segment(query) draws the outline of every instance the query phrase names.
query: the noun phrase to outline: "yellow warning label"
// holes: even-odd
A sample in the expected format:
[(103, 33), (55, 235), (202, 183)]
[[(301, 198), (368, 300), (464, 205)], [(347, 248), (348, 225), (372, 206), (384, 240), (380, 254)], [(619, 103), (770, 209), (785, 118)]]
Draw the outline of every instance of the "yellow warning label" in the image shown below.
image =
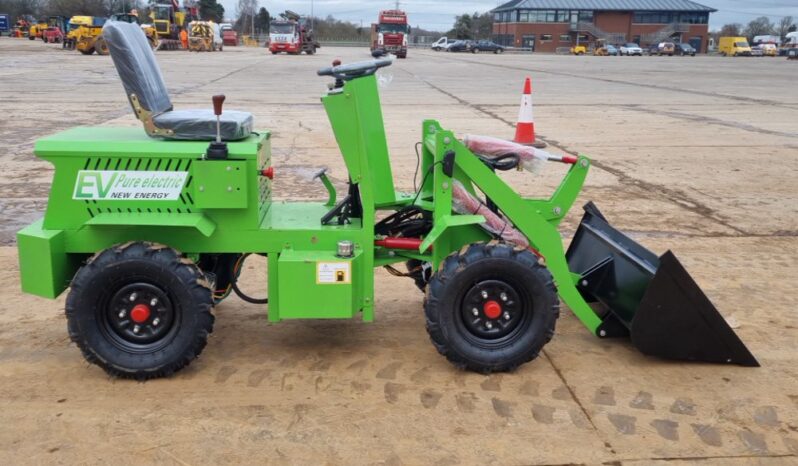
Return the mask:
[(317, 284), (351, 284), (351, 262), (317, 262), (316, 280)]

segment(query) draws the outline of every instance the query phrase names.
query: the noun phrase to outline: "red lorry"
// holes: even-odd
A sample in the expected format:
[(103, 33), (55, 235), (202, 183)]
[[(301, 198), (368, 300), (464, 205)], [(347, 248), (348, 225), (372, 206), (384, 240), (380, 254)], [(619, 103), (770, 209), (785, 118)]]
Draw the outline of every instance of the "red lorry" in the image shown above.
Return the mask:
[(288, 10), (280, 14), (281, 19), (274, 19), (270, 23), (269, 39), (270, 37), (269, 49), (273, 55), (282, 52), (293, 55), (301, 54), (303, 51), (308, 55), (313, 55), (321, 45), (314, 39), (313, 32), (310, 22), (307, 19), (292, 11)]
[(406, 58), (407, 54), (408, 37), (410, 32), (406, 12), (399, 10), (384, 10), (379, 13), (378, 24), (372, 24), (371, 43), (371, 54), (376, 57), (389, 53), (395, 54), (399, 58)]

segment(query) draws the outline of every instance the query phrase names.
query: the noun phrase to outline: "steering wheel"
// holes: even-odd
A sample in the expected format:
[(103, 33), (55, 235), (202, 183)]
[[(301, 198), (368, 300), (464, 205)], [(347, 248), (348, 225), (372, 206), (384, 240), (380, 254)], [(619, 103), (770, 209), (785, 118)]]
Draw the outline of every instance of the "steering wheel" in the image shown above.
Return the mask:
[(344, 65), (340, 65), (319, 69), (316, 75), (323, 76), (332, 76), (338, 79), (345, 81), (374, 74), (380, 68), (389, 66), (393, 63), (393, 59), (382, 59), (358, 62)]

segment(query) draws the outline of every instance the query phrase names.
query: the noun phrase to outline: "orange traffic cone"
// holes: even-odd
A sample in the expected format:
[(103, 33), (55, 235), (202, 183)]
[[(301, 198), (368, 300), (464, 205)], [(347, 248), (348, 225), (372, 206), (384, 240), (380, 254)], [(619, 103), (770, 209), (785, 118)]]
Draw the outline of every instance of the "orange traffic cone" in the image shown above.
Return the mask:
[(521, 144), (534, 146), (539, 148), (546, 147), (546, 143), (541, 141), (536, 141), (535, 135), (532, 98), (531, 93), (531, 78), (527, 77), (525, 83), (519, 111), (514, 142)]

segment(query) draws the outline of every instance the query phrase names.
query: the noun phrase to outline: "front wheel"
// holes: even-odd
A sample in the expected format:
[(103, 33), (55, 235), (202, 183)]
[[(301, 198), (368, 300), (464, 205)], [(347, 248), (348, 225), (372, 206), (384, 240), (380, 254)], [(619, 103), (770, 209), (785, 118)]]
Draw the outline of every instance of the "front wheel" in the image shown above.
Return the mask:
[(145, 242), (134, 242), (110, 248), (95, 255), (75, 274), (66, 303), (66, 314), (70, 339), (78, 345), (87, 361), (96, 364), (113, 376), (142, 380), (171, 375), (187, 365), (201, 353), (212, 330), (214, 318), (211, 312), (213, 301), (211, 289), (199, 268), (192, 262), (173, 249), (157, 244)]
[(545, 344), (552, 338), (559, 313), (559, 300), (552, 276), (530, 250), (495, 241), (488, 243), (475, 243), (447, 257), (430, 280), (424, 305), (427, 331), (437, 351), (458, 367), (483, 373), (512, 370), (523, 364), (536, 358)]
[(493, 53), (499, 54), (503, 53), (503, 49), (498, 49)]

